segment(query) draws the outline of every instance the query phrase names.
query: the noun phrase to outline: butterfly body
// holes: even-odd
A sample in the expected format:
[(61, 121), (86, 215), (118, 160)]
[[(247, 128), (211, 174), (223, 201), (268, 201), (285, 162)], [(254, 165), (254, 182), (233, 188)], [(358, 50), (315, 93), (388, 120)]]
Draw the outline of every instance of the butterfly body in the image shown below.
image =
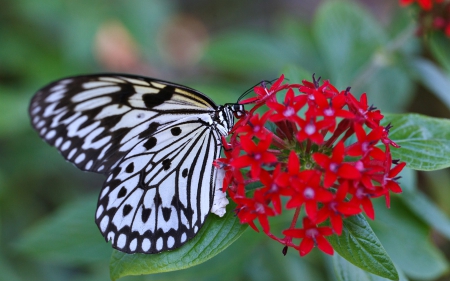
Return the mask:
[(215, 168), (211, 163), (221, 155), (221, 137), (228, 135), (234, 123), (233, 114), (243, 112), (242, 106), (233, 104), (218, 106), (206, 96), (190, 88), (164, 81), (130, 75), (100, 74), (67, 78), (50, 84), (37, 92), (32, 101), (29, 109), (33, 126), (44, 140), (58, 149), (65, 158), (83, 170), (106, 174), (107, 178), (100, 193), (95, 219), (100, 230), (107, 241), (111, 241), (114, 248), (129, 253), (156, 253), (177, 248), (196, 235), (213, 207), (215, 214), (223, 215), (227, 201), (221, 189), (223, 177), (222, 171)]

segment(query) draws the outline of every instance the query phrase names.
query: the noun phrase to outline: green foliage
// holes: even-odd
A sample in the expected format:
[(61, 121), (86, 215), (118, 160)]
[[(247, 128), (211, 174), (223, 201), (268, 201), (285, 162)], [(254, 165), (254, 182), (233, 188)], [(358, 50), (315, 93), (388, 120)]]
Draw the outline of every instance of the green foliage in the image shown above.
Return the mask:
[(366, 271), (392, 280), (398, 280), (398, 275), (394, 265), (378, 239), (365, 219), (363, 215), (358, 215), (344, 220), (344, 228), (341, 236), (334, 235), (329, 238), (329, 240), (338, 254), (353, 264)]
[(433, 118), (416, 114), (394, 114), (390, 115), (386, 115), (384, 121), (385, 124), (391, 123), (394, 127), (390, 132), (389, 137), (402, 147), (399, 149), (392, 149), (392, 154), (394, 159), (401, 159), (406, 162), (408, 167), (417, 170), (433, 170), (445, 168), (450, 166), (450, 120), (444, 119)]
[(131, 255), (114, 250), (111, 259), (110, 267), (112, 281), (124, 276), (165, 272), (183, 269), (200, 264), (220, 253), (242, 235), (248, 225), (242, 225), (234, 214), (235, 204), (229, 204), (227, 207), (227, 212), (222, 219), (214, 215), (209, 215), (204, 225), (197, 235), (180, 248), (175, 250), (155, 255), (135, 254)]
[[(343, 89), (351, 85), (354, 95), (367, 91), (369, 102), (383, 111), (385, 122), (394, 124), (389, 136), (402, 147), (392, 150), (393, 156), (407, 162), (409, 168), (424, 171), (448, 168), (450, 159), (450, 120), (417, 114), (384, 114), (390, 112), (401, 113), (410, 111), (431, 114), (436, 117), (448, 117), (450, 108), (450, 40), (443, 35), (433, 34), (424, 40), (414, 37), (414, 19), (408, 11), (400, 8), (381, 15), (354, 1), (319, 1), (316, 11), (300, 2), (301, 10), (292, 10), (259, 2), (215, 4), (193, 1), (188, 8), (159, 0), (143, 1), (53, 1), (5, 0), (0, 11), (0, 160), (0, 268), (2, 280), (107, 280), (109, 258), (112, 279), (129, 280), (368, 280), (406, 279), (434, 280), (448, 274), (448, 240), (450, 236), (448, 171), (421, 177), (420, 190), (416, 185), (416, 172), (404, 170), (400, 182), (405, 193), (392, 198), (392, 209), (387, 209), (382, 199), (375, 202), (376, 220), (367, 222), (362, 215), (345, 221), (344, 236), (330, 238), (337, 252), (332, 258), (315, 251), (303, 259), (292, 248), (285, 257), (281, 254), (282, 246), (255, 232), (239, 225), (230, 206), (224, 219), (211, 216), (199, 235), (179, 250), (158, 255), (128, 255), (115, 251), (103, 239), (94, 222), (96, 202), (103, 179), (79, 172), (43, 143), (31, 129), (26, 111), (32, 94), (43, 85), (53, 80), (72, 74), (113, 71), (102, 64), (93, 50), (101, 26), (112, 20), (124, 25), (137, 48), (137, 56), (145, 67), (122, 70), (157, 77), (192, 86), (203, 91), (218, 103), (233, 102), (246, 90), (261, 80), (273, 79), (283, 72), (292, 84), (308, 78), (314, 73)], [(163, 31), (183, 13), (202, 23), (209, 32), (209, 43), (199, 63), (188, 67), (174, 66), (164, 57)], [(432, 230), (439, 234), (441, 244), (436, 243)], [(237, 10), (243, 15), (241, 19), (231, 17)], [(149, 276), (126, 276), (163, 272)], [(180, 271), (165, 272), (195, 265), (200, 264)], [(271, 13), (259, 13), (266, 8)]]

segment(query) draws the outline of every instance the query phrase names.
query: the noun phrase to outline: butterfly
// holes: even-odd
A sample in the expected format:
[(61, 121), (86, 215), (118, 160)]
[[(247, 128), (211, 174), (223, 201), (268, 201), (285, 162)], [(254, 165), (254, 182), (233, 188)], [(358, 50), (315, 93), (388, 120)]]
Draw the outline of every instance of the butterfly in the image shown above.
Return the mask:
[(114, 74), (97, 74), (65, 78), (49, 84), (37, 92), (32, 99), (29, 109), (32, 126), (46, 142), (57, 148), (64, 158), (82, 170), (105, 174), (107, 178), (101, 190), (95, 215), (95, 221), (106, 241), (110, 241), (115, 249), (128, 253), (157, 253), (178, 248), (197, 234), (210, 212), (223, 216), (228, 201), (222, 187), (224, 171), (213, 166), (213, 161), (220, 157), (222, 145), (221, 139), (229, 134), (234, 124), (234, 118), (246, 115), (242, 104), (231, 104), (218, 106), (209, 98), (196, 90), (180, 85), (156, 79), (132, 75)]

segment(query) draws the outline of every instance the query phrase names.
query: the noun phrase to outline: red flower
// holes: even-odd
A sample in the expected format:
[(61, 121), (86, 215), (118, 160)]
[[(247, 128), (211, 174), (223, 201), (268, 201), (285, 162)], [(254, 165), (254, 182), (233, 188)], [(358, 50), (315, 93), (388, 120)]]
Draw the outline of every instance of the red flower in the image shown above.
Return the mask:
[(290, 200), (286, 203), (286, 208), (294, 208), (299, 207), (305, 204), (306, 213), (312, 220), (316, 219), (318, 203), (322, 203), (327, 202), (333, 199), (333, 194), (322, 187), (320, 183), (321, 183), (320, 172), (313, 170), (307, 170), (299, 173), (298, 181), (292, 183), (293, 191)]
[(441, 3), (444, 1), (442, 0), (400, 0), (400, 4), (404, 6), (409, 5), (415, 2), (416, 2), (420, 5), (422, 9), (427, 10), (431, 10), (433, 7), (433, 3)]
[(276, 182), (279, 177), (281, 169), (281, 165), (279, 163), (271, 174), (264, 170), (261, 171), (260, 180), (264, 187), (262, 190), (264, 190), (264, 197), (272, 203), (277, 214), (281, 214), (282, 210), (282, 206), (281, 197), (283, 195), (287, 195), (287, 194), (283, 187)]
[(306, 96), (300, 96), (294, 97), (294, 93), (293, 89), (289, 89), (286, 94), (285, 99), (283, 104), (277, 103), (279, 102), (273, 101), (267, 102), (267, 106), (272, 109), (274, 109), (277, 113), (272, 115), (270, 118), (271, 121), (276, 122), (284, 120), (285, 121), (289, 121), (297, 123), (301, 121), (300, 117), (298, 115), (298, 111), (306, 104), (307, 98)]
[(326, 126), (330, 132), (334, 132), (336, 125), (336, 118), (338, 117), (351, 119), (356, 118), (354, 114), (347, 110), (342, 109), (346, 103), (346, 99), (345, 95), (341, 95), (337, 94), (328, 101), (324, 94), (315, 91), (314, 96), (314, 100), (317, 106), (318, 107), (310, 107), (305, 116), (311, 117), (318, 116), (323, 116)]
[(317, 144), (322, 144), (324, 139), (324, 137), (321, 131), (321, 129), (325, 128), (327, 124), (323, 121), (318, 121), (313, 118), (309, 118), (309, 120), (308, 121), (301, 119), (297, 123), (299, 126), (299, 131), (296, 136), (297, 140), (300, 142), (304, 141), (304, 140), (308, 139)]
[(261, 140), (256, 145), (251, 139), (251, 137), (247, 136), (242, 136), (241, 141), (242, 148), (247, 154), (238, 157), (232, 160), (231, 163), (233, 167), (238, 169), (246, 167), (251, 166), (251, 174), (252, 178), (257, 178), (259, 175), (263, 164), (276, 163), (277, 161), (276, 156), (267, 151), (271, 143), (272, 137), (270, 133), (266, 138)]
[[(215, 161), (215, 166), (226, 171), (223, 186), (237, 205), (236, 213), (242, 223), (248, 223), (254, 230), (259, 231), (254, 220), (258, 220), (265, 234), (287, 247), (292, 247), (298, 250), (302, 256), (308, 253), (314, 246), (331, 255), (334, 250), (324, 237), (333, 233), (342, 234), (344, 218), (364, 212), (373, 220), (375, 215), (371, 200), (376, 197), (385, 196), (388, 206), (391, 192), (401, 192), (398, 174), (406, 164), (391, 160), (391, 147), (400, 147), (388, 137), (391, 126), (383, 127), (379, 125), (383, 115), (373, 107), (368, 105), (367, 97), (364, 93), (358, 101), (350, 92), (350, 88), (340, 92), (327, 81), (320, 85), (320, 78), (316, 80), (313, 75), (313, 82), (303, 81), (302, 85), (296, 84), (282, 84), (283, 76), (268, 89), (264, 85), (255, 87), (257, 97), (248, 99), (244, 103), (254, 102), (254, 106), (235, 124), (229, 145), (224, 138), (225, 157)], [(286, 209), (295, 209), (290, 225), (282, 232), (285, 236), (281, 238), (271, 232), (272, 217), (280, 215)], [(276, 94), (286, 89), (286, 94), (282, 103), (277, 101)], [(263, 104), (271, 108), (262, 115), (255, 113), (256, 109), (263, 109)], [(296, 229), (297, 220), (303, 216), (303, 228)], [(298, 246), (291, 241), (296, 238), (303, 239)], [(332, 228), (318, 225), (325, 222), (331, 223)], [(246, 190), (251, 183), (251, 192)], [(392, 162), (397, 165), (391, 169)], [(301, 212), (304, 206), (305, 213)]]
[[(264, 232), (268, 233), (270, 231), (270, 227), (269, 223), (268, 216), (274, 216), (275, 212), (268, 206), (265, 198), (264, 197), (264, 191), (258, 188), (254, 193), (252, 198), (248, 198), (243, 196), (237, 196), (233, 199), (238, 205), (239, 211), (237, 215), (242, 223), (246, 223), (253, 222), (253, 220), (257, 218), (262, 227)], [(253, 223), (252, 227), (257, 231), (258, 230)], [(239, 210), (239, 206), (244, 206), (242, 207)]]
[(348, 147), (348, 155), (353, 156), (360, 156), (365, 157), (369, 155), (375, 159), (381, 160), (385, 160), (385, 154), (380, 148), (375, 146), (377, 142), (381, 140), (383, 133), (384, 128), (382, 126), (378, 126), (367, 135), (364, 130), (360, 124), (354, 124), (354, 130), (356, 134), (358, 140), (359, 141), (352, 145)]
[(339, 235), (342, 233), (343, 221), (343, 216), (349, 216), (358, 214), (362, 211), (359, 207), (346, 201), (346, 197), (348, 190), (348, 181), (344, 181), (338, 188), (334, 198), (330, 201), (322, 204), (322, 208), (319, 209), (317, 216), (317, 225), (323, 222), (329, 218), (333, 229), (335, 233)]
[(257, 97), (254, 97), (241, 101), (241, 104), (245, 104), (252, 103), (260, 101), (276, 101), (276, 97), (274, 94), (278, 91), (280, 86), (284, 79), (284, 75), (281, 75), (279, 79), (278, 79), (273, 83), (269, 89), (267, 89), (264, 82), (263, 81), (262, 86), (258, 86), (254, 87), (254, 91), (257, 95)]
[(371, 199), (373, 195), (372, 192), (368, 191), (363, 185), (357, 185), (356, 189), (351, 187), (350, 192), (353, 196), (351, 200), (349, 202), (350, 204), (356, 207), (362, 206), (364, 211), (369, 218), (373, 220), (375, 219), (375, 213), (373, 207), (373, 205)]
[(314, 246), (316, 246), (325, 253), (332, 255), (334, 251), (331, 245), (323, 236), (327, 236), (332, 235), (332, 229), (329, 227), (319, 227), (314, 224), (309, 218), (305, 217), (303, 220), (303, 228), (299, 229), (288, 229), (283, 231), (283, 234), (295, 238), (301, 238), (302, 240), (299, 246), (299, 252), (301, 256), (308, 254)]
[(331, 187), (337, 180), (338, 176), (345, 179), (357, 179), (361, 177), (361, 173), (352, 165), (348, 163), (342, 163), (344, 159), (344, 155), (345, 147), (343, 142), (339, 142), (334, 148), (331, 157), (329, 157), (325, 154), (321, 153), (315, 153), (312, 155), (314, 160), (325, 170), (324, 183), (324, 187)]
[(254, 114), (248, 121), (247, 119), (247, 124), (239, 126), (236, 130), (235, 133), (246, 133), (247, 136), (254, 136), (260, 139), (261, 139), (265, 138), (268, 134), (272, 134), (268, 129), (264, 127), (265, 124), (268, 119), (272, 113), (271, 111), (268, 111), (262, 115), (260, 118), (258, 113)]

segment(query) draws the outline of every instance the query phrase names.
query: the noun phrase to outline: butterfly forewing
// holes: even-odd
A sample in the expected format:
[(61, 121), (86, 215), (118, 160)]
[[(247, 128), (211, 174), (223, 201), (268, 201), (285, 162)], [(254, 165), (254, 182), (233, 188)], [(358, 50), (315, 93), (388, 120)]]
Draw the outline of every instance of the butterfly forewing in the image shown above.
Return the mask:
[(232, 116), (227, 108), (216, 106), (209, 98), (194, 90), (177, 84), (136, 76), (107, 74), (73, 77), (57, 81), (41, 89), (32, 100), (30, 110), (33, 126), (44, 140), (57, 148), (65, 158), (83, 170), (105, 173), (108, 177), (101, 191), (95, 217), (99, 228), (107, 241), (111, 241), (114, 247), (127, 253), (155, 253), (179, 247), (191, 238), (199, 231), (211, 209), (216, 194), (225, 197), (220, 190), (222, 177), (211, 163), (220, 156), (220, 137), (228, 133), (230, 121), (222, 116)]
[(30, 106), (30, 113), (33, 126), (39, 132), (40, 136), (50, 144), (58, 148), (62, 155), (82, 170), (107, 173), (114, 164), (123, 157), (127, 150), (135, 143), (125, 144), (132, 139), (136, 141), (135, 137), (144, 138), (155, 132), (155, 126), (169, 123), (180, 118), (180, 116), (214, 111), (216, 106), (209, 98), (189, 88), (174, 84), (153, 79), (127, 75), (92, 75), (69, 78), (54, 82), (39, 91), (34, 97)]

